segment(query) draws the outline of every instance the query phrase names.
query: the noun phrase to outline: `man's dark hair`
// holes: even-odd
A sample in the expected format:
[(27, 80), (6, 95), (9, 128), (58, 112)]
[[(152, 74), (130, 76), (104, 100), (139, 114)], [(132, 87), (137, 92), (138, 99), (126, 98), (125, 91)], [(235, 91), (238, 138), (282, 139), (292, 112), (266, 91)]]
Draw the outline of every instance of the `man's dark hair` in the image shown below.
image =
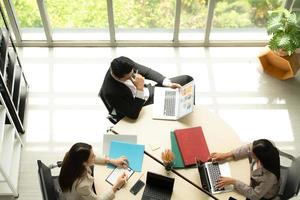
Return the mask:
[(134, 67), (134, 62), (130, 59), (126, 57), (122, 56), (121, 57), (115, 58), (111, 63), (110, 68), (114, 76), (118, 77), (116, 78), (121, 78), (125, 75), (131, 72)]

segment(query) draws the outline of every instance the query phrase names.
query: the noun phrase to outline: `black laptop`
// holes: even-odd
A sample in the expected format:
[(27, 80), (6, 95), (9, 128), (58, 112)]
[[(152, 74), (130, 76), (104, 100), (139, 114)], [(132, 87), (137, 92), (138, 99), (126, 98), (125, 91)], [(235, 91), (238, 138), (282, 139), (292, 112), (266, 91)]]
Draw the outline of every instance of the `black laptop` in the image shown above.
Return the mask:
[(146, 185), (142, 198), (142, 200), (169, 200), (171, 199), (174, 183), (174, 178), (171, 178), (154, 173), (150, 172), (147, 172)]

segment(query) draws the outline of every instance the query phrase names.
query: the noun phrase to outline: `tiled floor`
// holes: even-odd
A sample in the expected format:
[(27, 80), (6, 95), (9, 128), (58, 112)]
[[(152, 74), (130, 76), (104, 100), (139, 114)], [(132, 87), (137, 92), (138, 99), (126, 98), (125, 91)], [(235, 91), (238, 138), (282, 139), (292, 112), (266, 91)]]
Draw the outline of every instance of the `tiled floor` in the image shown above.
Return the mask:
[(106, 71), (111, 60), (115, 57), (125, 55), (170, 77), (182, 74), (191, 74), (196, 80), (196, 104), (204, 105), (219, 115), (230, 125), (234, 128), (241, 139), (245, 143), (260, 138), (267, 138), (273, 140), (280, 149), (296, 156), (300, 155), (300, 72), (296, 78), (286, 81), (276, 80), (261, 72), (257, 58), (261, 48), (55, 48), (51, 49), (45, 48), (22, 48), (19, 52), (27, 80), (30, 85), (30, 92), (28, 102), (27, 123), (26, 134), (24, 135), (25, 147), (23, 148), (19, 186), (21, 200), (40, 200), (41, 196), (37, 176), (37, 169), (36, 160), (40, 159), (48, 164), (61, 160), (65, 152), (74, 142), (81, 141), (91, 143), (97, 149), (101, 149), (102, 135), (110, 124), (106, 118), (107, 111), (97, 95)]

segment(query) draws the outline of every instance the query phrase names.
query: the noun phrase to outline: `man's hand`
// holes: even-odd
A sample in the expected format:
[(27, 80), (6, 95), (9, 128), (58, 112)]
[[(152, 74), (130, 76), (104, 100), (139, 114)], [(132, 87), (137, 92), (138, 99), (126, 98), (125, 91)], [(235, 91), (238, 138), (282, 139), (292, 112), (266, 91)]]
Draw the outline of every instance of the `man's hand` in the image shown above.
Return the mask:
[(169, 87), (173, 89), (180, 88), (181, 88), (181, 85), (176, 83), (171, 83), (171, 85)]
[(135, 78), (131, 78), (132, 83), (134, 84), (137, 90), (143, 91), (144, 87), (144, 78), (143, 76), (139, 74), (135, 74)]

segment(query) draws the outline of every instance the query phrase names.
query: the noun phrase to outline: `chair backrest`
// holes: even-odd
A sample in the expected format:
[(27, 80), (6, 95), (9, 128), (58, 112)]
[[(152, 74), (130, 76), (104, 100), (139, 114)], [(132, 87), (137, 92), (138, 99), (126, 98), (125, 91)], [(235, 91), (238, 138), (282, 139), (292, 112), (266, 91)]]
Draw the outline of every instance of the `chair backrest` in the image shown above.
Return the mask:
[(279, 193), (280, 199), (284, 200), (289, 199), (293, 197), (298, 195), (300, 186), (300, 157), (296, 157), (298, 158), (293, 159), (290, 167), (281, 166), (281, 184)]
[[(54, 179), (58, 179), (57, 178), (52, 176), (50, 168), (45, 165), (45, 164), (40, 161), (42, 160), (37, 160), (38, 168), (38, 172), (40, 181), (41, 191), (42, 189), (43, 200), (57, 200), (59, 196), (57, 189), (55, 188)], [(56, 187), (60, 187), (57, 185), (56, 183)]]
[(286, 198), (290, 198), (294, 196), (298, 195), (299, 191), (300, 181), (300, 157), (298, 157), (293, 160), (291, 166), (289, 167), (287, 179), (285, 187), (284, 194), (283, 194)]
[(101, 89), (99, 95), (101, 99), (106, 107), (109, 113), (113, 110), (113, 108), (107, 101), (103, 93), (102, 88)]
[(109, 121), (113, 123), (114, 124), (115, 124), (119, 121), (117, 117), (118, 116), (114, 116), (110, 113), (113, 111), (113, 108), (106, 99), (103, 93), (102, 88), (101, 89), (99, 95), (99, 96), (103, 102), (108, 111), (109, 114), (107, 118), (109, 119)]

